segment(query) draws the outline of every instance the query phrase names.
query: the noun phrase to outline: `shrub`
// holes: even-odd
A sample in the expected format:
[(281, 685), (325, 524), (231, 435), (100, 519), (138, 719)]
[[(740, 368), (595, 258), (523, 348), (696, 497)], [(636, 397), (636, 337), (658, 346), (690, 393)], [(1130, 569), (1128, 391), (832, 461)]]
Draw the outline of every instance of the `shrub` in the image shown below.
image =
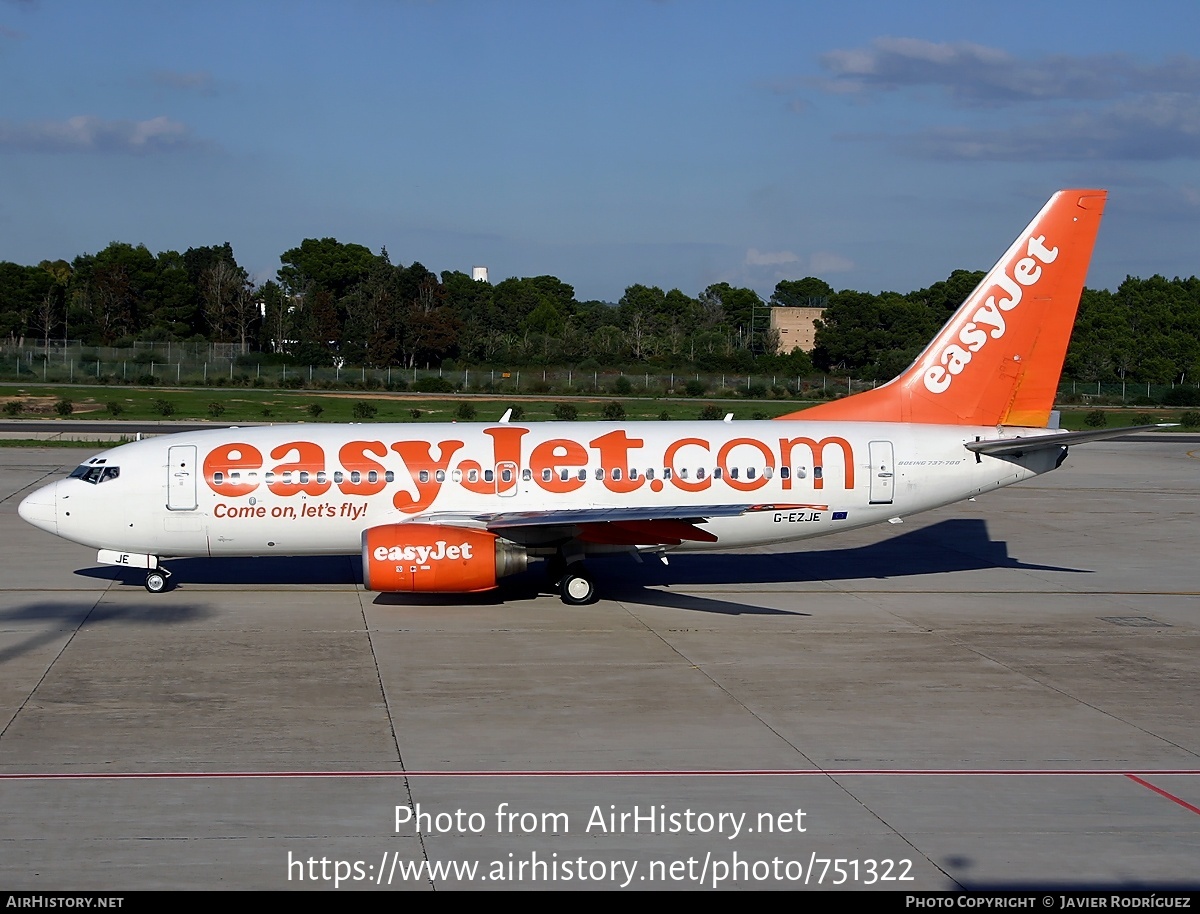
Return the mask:
[(448, 379), (441, 377), (425, 377), (419, 379), (412, 384), (412, 390), (425, 393), (449, 393), (455, 390), (454, 386)]
[(225, 407), (220, 401), (213, 401), (208, 404), (208, 412), (210, 416), (215, 419), (220, 417), (225, 411)]
[(672, 418), (667, 410), (663, 410), (658, 417), (659, 421), (668, 421)]
[(261, 415), (265, 418), (271, 418), (273, 415), (273, 409), (269, 406), (264, 406), (261, 410)]
[(324, 407), (319, 403), (310, 403), (306, 408), (308, 413), (314, 420), (319, 418), (324, 411)]
[(711, 404), (702, 408), (699, 415), (699, 419), (704, 420), (720, 420), (724, 418), (724, 413), (720, 407)]
[(175, 411), (175, 405), (170, 401), (163, 399), (155, 399), (152, 403), (153, 410), (163, 417), (168, 417), (174, 415)]
[(576, 407), (572, 404), (568, 403), (557, 403), (553, 409), (553, 414), (556, 419), (562, 421), (573, 421), (577, 419), (578, 412)]
[(757, 411), (752, 414), (752, 420), (766, 420), (770, 418), (768, 414), (761, 411)]
[(281, 380), (279, 386), (284, 389), (298, 389), (303, 386), (304, 381), (302, 377), (298, 375), (292, 375)]
[(408, 411), (410, 415), (413, 420), (420, 419), (423, 413), (421, 409), (417, 408), (413, 408)]
[(352, 412), (355, 419), (371, 419), (375, 417), (378, 411), (376, 405), (368, 401), (357, 401), (354, 405)]
[(3, 409), (6, 416), (15, 417), (22, 410), (22, 405), (20, 401), (16, 400), (10, 400), (5, 403)]
[(1107, 426), (1107, 414), (1102, 410), (1097, 409), (1088, 412), (1085, 416), (1084, 421), (1087, 426), (1094, 428), (1101, 428)]
[(685, 383), (685, 391), (688, 396), (693, 397), (698, 397), (703, 395), (707, 389), (707, 385), (698, 379), (694, 379)]
[(511, 406), (511, 410), (510, 421), (522, 421), (524, 418), (525, 412), (522, 405), (518, 404)]
[(616, 380), (613, 385), (613, 390), (615, 394), (622, 396), (627, 396), (631, 394), (633, 389), (632, 383), (627, 376), (621, 375)]
[(136, 376), (135, 383), (139, 387), (153, 386), (157, 385), (159, 379), (154, 374), (144, 374)]
[(768, 387), (764, 384), (759, 383), (749, 385), (746, 389), (744, 395), (748, 398), (760, 399), (767, 397)]
[(61, 417), (65, 417), (71, 415), (74, 411), (74, 406), (72, 401), (68, 398), (63, 397), (59, 399), (55, 405), (55, 412)]
[(1135, 414), (1132, 418), (1132, 424), (1137, 426), (1144, 425), (1148, 425), (1153, 423), (1153, 417), (1148, 413), (1142, 412)]
[(622, 420), (626, 418), (626, 412), (622, 404), (616, 401), (611, 401), (603, 407), (602, 415), (605, 419), (617, 421)]
[(469, 402), (461, 402), (456, 409), (456, 417), (461, 420), (468, 421), (475, 420), (477, 413), (475, 405)]
[(120, 416), (124, 411), (124, 407), (119, 401), (109, 401), (106, 405), (107, 410), (111, 416)]
[(1200, 406), (1200, 387), (1173, 387), (1163, 397), (1162, 401), (1165, 406)]
[(1183, 426), (1187, 428), (1193, 428), (1200, 427), (1200, 411), (1189, 410), (1181, 414), (1180, 421)]

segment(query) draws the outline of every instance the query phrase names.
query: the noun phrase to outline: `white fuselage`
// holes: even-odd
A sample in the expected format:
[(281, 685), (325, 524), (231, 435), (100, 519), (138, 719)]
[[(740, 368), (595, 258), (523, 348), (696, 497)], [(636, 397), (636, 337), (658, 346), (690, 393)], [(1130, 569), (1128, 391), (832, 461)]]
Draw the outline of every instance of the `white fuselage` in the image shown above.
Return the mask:
[[(301, 425), (217, 429), (162, 436), (116, 447), (88, 461), (95, 470), (45, 486), (22, 502), (21, 516), (57, 536), (100, 549), (165, 556), (353, 554), (367, 528), (409, 521), (481, 526), (493, 517), (594, 508), (674, 507), (676, 517), (705, 516), (705, 506), (750, 505), (740, 516), (713, 517), (696, 525), (717, 538), (711, 542), (684, 542), (679, 548), (728, 548), (808, 538), (903, 517), (1006, 486), (1054, 468), (1060, 452), (1052, 447), (1018, 457), (977, 456), (962, 445), (1000, 437), (1001, 429), (872, 422), (708, 422)], [(525, 542), (536, 546), (537, 525), (528, 526)], [(545, 525), (561, 530), (565, 522), (560, 516)], [(1048, 434), (1046, 430), (1026, 429), (1022, 435)]]

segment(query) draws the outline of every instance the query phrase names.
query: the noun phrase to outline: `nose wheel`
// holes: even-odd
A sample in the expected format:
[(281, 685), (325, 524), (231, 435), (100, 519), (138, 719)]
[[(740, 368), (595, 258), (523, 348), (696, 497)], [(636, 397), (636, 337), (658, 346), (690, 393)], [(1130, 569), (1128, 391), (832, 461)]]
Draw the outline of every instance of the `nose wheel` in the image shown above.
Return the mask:
[(160, 593), (165, 591), (168, 587), (171, 574), (165, 568), (159, 567), (148, 572), (145, 581), (145, 588), (151, 593)]

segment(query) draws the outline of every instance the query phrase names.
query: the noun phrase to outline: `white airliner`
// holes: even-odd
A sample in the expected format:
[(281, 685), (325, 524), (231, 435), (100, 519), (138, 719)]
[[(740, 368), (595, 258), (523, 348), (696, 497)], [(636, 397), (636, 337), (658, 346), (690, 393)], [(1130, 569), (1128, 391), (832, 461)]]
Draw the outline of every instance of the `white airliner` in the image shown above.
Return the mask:
[(126, 444), (93, 457), (65, 478), (33, 492), (20, 504), (19, 515), (44, 531), (99, 549), (98, 562), (146, 569), (146, 589), (162, 592), (170, 579), (161, 557), (362, 554), (365, 587), (386, 592), (474, 592), (494, 588), (499, 578), (525, 569), (529, 557), (543, 557), (565, 604), (593, 601), (597, 586), (582, 561), (589, 554), (622, 551), (662, 555), (674, 549), (724, 549), (802, 539), (899, 519), (1000, 488), (1057, 468), (1073, 443), (1128, 433), (1130, 428), (1070, 433), (1046, 428), (1106, 196), (1101, 190), (1064, 190), (1055, 194), (919, 357), (896, 379), (876, 389), (768, 421), (536, 423), (434, 424), (290, 425), (180, 433)]

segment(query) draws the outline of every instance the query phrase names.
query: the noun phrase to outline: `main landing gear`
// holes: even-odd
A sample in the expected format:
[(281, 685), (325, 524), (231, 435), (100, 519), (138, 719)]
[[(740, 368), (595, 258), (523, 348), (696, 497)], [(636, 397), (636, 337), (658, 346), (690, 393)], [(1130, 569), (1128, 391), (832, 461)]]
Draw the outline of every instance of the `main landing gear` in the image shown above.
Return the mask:
[(151, 593), (161, 593), (168, 589), (171, 573), (162, 566), (152, 569), (147, 573), (145, 581), (145, 588)]
[(560, 554), (547, 559), (546, 570), (551, 588), (559, 593), (563, 603), (570, 606), (590, 604), (596, 600), (597, 588), (594, 580), (584, 566), (583, 562), (578, 560), (569, 562)]

